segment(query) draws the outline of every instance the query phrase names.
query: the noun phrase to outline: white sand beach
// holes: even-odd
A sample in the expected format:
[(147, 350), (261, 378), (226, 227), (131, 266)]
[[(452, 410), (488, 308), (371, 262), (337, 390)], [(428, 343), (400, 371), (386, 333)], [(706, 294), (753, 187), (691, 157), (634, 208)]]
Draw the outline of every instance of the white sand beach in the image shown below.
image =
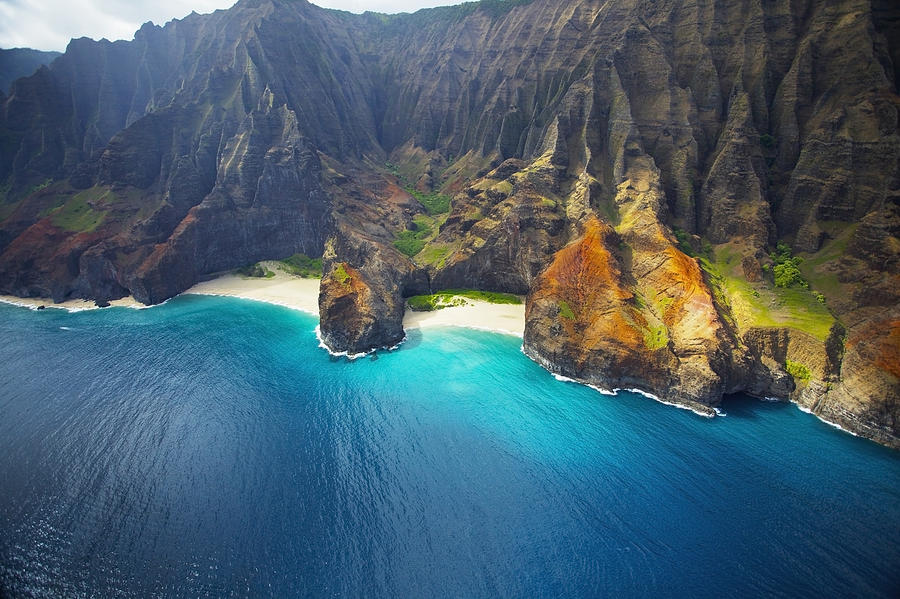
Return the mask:
[(243, 298), (274, 304), (318, 315), (319, 278), (303, 278), (286, 273), (280, 269), (274, 261), (261, 263), (276, 276), (269, 278), (252, 278), (229, 273), (197, 284), (186, 290), (183, 294), (213, 295)]
[(412, 329), (442, 326), (454, 326), (487, 330), (523, 337), (525, 325), (525, 304), (495, 304), (470, 299), (466, 299), (467, 304), (462, 306), (453, 306), (430, 312), (418, 312), (407, 309), (403, 322), (404, 329)]
[[(265, 302), (303, 311), (318, 316), (319, 280), (298, 277), (281, 271), (277, 262), (265, 262), (262, 264), (276, 275), (270, 278), (254, 278), (228, 273), (197, 284), (183, 293), (188, 294), (227, 296)], [(465, 298), (466, 305), (448, 307), (430, 312), (416, 312), (407, 309), (403, 322), (405, 329), (420, 329), (444, 326), (455, 326), (494, 331), (519, 336), (523, 335), (525, 323), (525, 304), (494, 304)], [(0, 301), (34, 309), (43, 306), (47, 308), (60, 308), (72, 311), (98, 309), (92, 301), (76, 299), (57, 304), (47, 298), (20, 298), (12, 296), (0, 296)], [(146, 306), (129, 297), (109, 302), (111, 306), (139, 308)]]

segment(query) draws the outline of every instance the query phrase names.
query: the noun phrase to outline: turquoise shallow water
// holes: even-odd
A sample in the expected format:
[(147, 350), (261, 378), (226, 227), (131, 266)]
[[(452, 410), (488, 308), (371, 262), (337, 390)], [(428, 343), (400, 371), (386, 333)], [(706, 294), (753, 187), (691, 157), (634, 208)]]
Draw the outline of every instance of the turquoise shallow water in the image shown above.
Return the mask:
[(413, 334), (401, 350), (351, 362), (331, 358), (316, 345), (314, 318), (283, 308), (228, 298), (185, 296), (150, 310), (111, 309), (71, 314), (55, 310), (35, 312), (0, 304), (0, 595), (12, 597), (217, 597), (366, 596), (370, 597), (621, 596), (896, 596), (900, 585), (900, 458), (897, 453), (838, 431), (791, 406), (734, 396), (724, 405), (728, 417), (710, 420), (628, 393), (611, 398), (576, 384), (560, 382), (522, 355), (515, 337), (458, 329), (435, 329)]

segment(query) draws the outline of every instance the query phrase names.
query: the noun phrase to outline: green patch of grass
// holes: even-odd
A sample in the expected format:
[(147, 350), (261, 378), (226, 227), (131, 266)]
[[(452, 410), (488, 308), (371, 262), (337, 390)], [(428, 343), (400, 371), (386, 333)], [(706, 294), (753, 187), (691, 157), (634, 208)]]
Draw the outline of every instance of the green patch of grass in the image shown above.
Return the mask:
[(845, 291), (836, 274), (829, 269), (829, 265), (841, 259), (846, 253), (847, 246), (857, 228), (857, 224), (834, 223), (824, 222), (819, 224), (827, 229), (831, 229), (834, 237), (825, 243), (819, 251), (813, 254), (803, 254), (804, 259), (799, 268), (811, 288), (821, 293), (826, 297), (836, 297)]
[(795, 362), (790, 360), (786, 360), (785, 370), (797, 381), (800, 382), (806, 382), (811, 378), (811, 373), (808, 367), (799, 362)]
[(573, 311), (569, 305), (566, 301), (560, 300), (558, 303), (559, 313), (560, 317), (571, 320), (575, 320), (575, 315)]
[(452, 295), (464, 297), (475, 300), (483, 301), (496, 304), (521, 304), (522, 300), (519, 296), (507, 293), (486, 291), (466, 289), (449, 289), (438, 292), (441, 295)]
[(413, 217), (413, 222), (416, 228), (415, 230), (422, 238), (430, 236), (434, 231), (436, 224), (435, 218), (422, 214), (418, 214)]
[(419, 257), (419, 261), (423, 264), (432, 265), (440, 269), (446, 264), (446, 258), (451, 254), (451, 247), (444, 245), (433, 245), (425, 248)]
[(697, 257), (697, 253), (694, 249), (691, 242), (691, 237), (689, 233), (677, 227), (673, 227), (673, 233), (677, 241), (677, 246), (679, 250), (688, 256), (693, 257)]
[(63, 205), (73, 197), (67, 194), (59, 194), (61, 195), (56, 195), (46, 198), (47, 204), (43, 209), (38, 212), (38, 218), (42, 219), (48, 216)]
[(410, 257), (416, 256), (426, 246), (426, 241), (416, 237), (416, 231), (405, 230), (398, 233), (396, 238), (392, 244), (402, 253)]
[(450, 289), (437, 292), (433, 294), (413, 296), (407, 299), (410, 308), (417, 311), (430, 311), (450, 306), (465, 305), (465, 298), (497, 304), (522, 304), (521, 297), (512, 294), (468, 289)]
[(431, 295), (418, 295), (407, 298), (407, 303), (410, 309), (417, 311), (432, 311), (437, 309), (435, 302), (435, 297)]
[(344, 285), (349, 284), (351, 278), (349, 274), (346, 270), (344, 263), (339, 263), (334, 270), (334, 278), (340, 283)]
[(412, 226), (415, 228), (400, 231), (395, 234), (394, 246), (400, 251), (409, 257), (413, 257), (420, 253), (427, 243), (435, 234), (434, 224), (434, 219), (424, 215), (417, 215), (413, 220)]
[(442, 309), (448, 307), (466, 305), (465, 300), (457, 296), (438, 293), (437, 294), (413, 296), (408, 298), (407, 302), (411, 310), (418, 311), (432, 311)]
[(508, 181), (505, 180), (500, 182), (493, 186), (494, 190), (507, 196), (512, 193), (513, 189), (513, 185)]
[(422, 193), (410, 186), (405, 189), (409, 193), (424, 206), (429, 215), (434, 215), (447, 213), (450, 211), (451, 201), (451, 197), (438, 192)]
[(669, 341), (667, 328), (661, 324), (658, 326), (650, 326), (644, 330), (644, 342), (648, 349), (653, 350), (659, 349), (667, 346)]
[(68, 200), (65, 204), (49, 213), (52, 225), (67, 231), (81, 233), (94, 231), (103, 221), (107, 214), (107, 210), (99, 210), (92, 208), (88, 201), (92, 199), (91, 190), (86, 190)]
[(655, 305), (659, 314), (659, 315), (663, 315), (668, 308), (674, 303), (674, 298), (664, 295), (658, 292), (655, 299)]
[(302, 253), (298, 253), (279, 261), (281, 269), (287, 273), (305, 278), (322, 278), (322, 258), (311, 258)]
[(776, 287), (765, 281), (749, 283), (744, 276), (741, 264), (741, 254), (728, 246), (721, 246), (714, 252), (715, 260), (700, 259), (701, 266), (708, 274), (717, 301), (729, 307), (740, 328), (763, 327), (787, 327), (806, 332), (820, 340), (825, 340), (835, 319), (825, 305), (808, 289), (801, 287)]

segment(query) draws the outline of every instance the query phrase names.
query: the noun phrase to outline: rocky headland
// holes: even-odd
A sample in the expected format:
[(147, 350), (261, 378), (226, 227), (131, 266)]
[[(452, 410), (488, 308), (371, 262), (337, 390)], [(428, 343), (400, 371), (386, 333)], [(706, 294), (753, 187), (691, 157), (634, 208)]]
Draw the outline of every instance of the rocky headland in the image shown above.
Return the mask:
[(334, 350), (356, 353), (402, 340), (405, 298), (442, 289), (471, 288), (527, 295), (524, 347), (529, 355), (555, 373), (608, 388), (635, 388), (708, 413), (730, 392), (792, 400), (830, 422), (886, 445), (900, 448), (900, 95), (900, 6), (886, 0), (659, 1), (489, 0), (401, 15), (353, 14), (319, 8), (303, 0), (242, 0), (230, 9), (140, 28), (131, 42), (73, 40), (64, 54), (0, 94), (0, 294), (108, 301), (130, 295), (145, 303), (157, 303), (188, 288), (206, 274), (300, 253), (324, 258), (319, 301), (322, 339)]

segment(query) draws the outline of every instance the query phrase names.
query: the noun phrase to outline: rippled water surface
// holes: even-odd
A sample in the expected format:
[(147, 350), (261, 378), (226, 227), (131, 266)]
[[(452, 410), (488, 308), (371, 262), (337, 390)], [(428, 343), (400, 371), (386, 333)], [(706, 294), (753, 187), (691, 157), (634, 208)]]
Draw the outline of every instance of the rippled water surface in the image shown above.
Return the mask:
[(629, 393), (610, 398), (578, 385), (560, 382), (523, 356), (517, 338), (467, 330), (434, 329), (413, 335), (401, 350), (351, 362), (332, 359), (316, 345), (313, 318), (287, 309), (234, 299), (186, 296), (149, 310), (112, 309), (77, 313), (0, 306), (0, 595), (12, 597), (149, 596), (185, 597), (270, 596), (434, 597), (557, 596), (894, 596), (900, 588), (900, 461), (899, 454), (833, 429), (792, 406), (732, 397), (724, 406), (728, 417), (709, 420)]

